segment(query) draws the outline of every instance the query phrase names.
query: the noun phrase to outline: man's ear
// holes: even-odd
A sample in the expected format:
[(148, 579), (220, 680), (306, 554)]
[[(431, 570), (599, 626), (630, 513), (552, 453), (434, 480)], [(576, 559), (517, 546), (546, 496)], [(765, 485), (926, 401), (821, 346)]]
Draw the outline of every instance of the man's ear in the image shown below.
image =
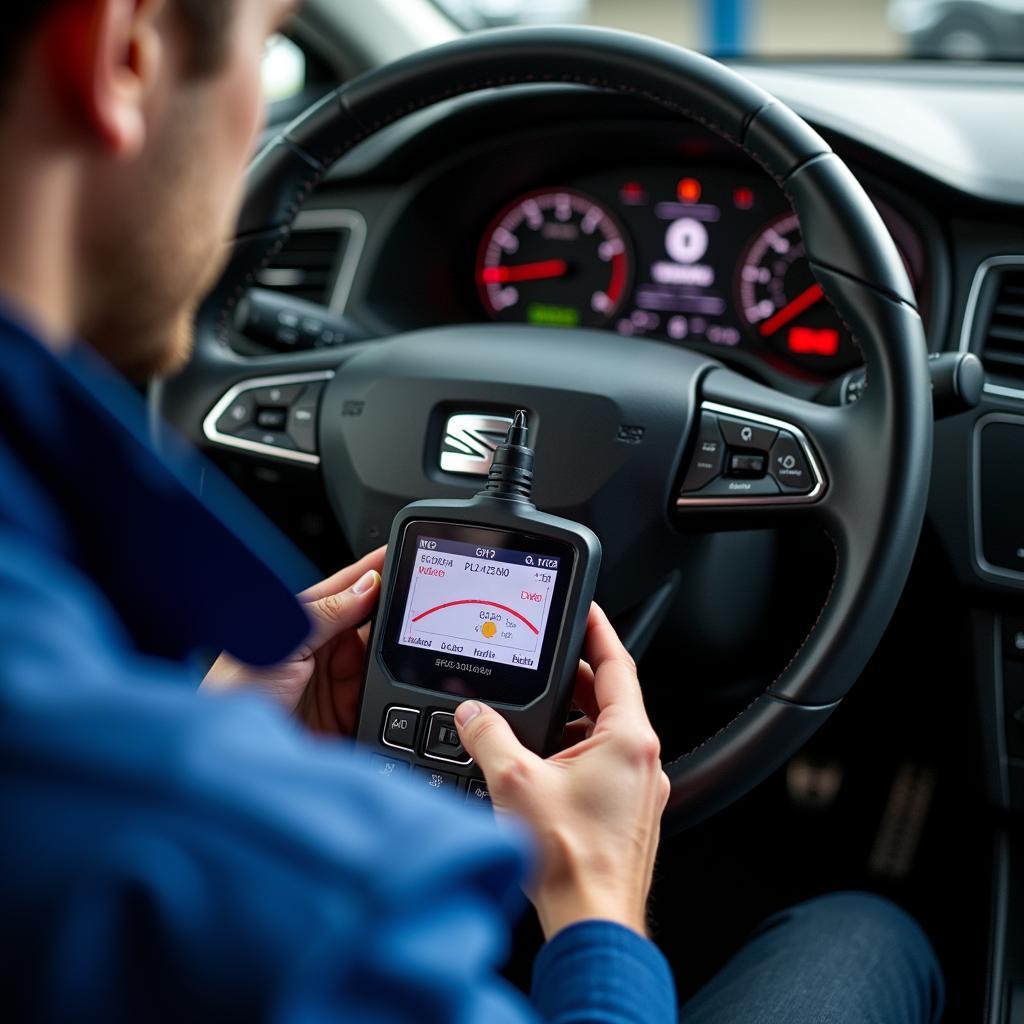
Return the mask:
[(70, 114), (108, 154), (126, 160), (138, 154), (145, 144), (147, 128), (146, 100), (159, 75), (162, 56), (161, 36), (154, 21), (165, 0), (68, 0), (58, 6), (43, 25), (43, 41), (58, 91)]

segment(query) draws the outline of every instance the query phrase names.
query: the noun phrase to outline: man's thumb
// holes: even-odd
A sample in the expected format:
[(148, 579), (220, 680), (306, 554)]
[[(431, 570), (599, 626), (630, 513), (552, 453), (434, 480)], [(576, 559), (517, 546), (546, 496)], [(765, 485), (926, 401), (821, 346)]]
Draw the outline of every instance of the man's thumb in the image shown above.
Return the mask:
[(379, 593), (380, 575), (371, 569), (350, 588), (309, 603), (305, 607), (312, 624), (311, 634), (306, 646), (315, 651), (333, 637), (346, 630), (359, 626), (369, 617)]
[(463, 746), (490, 779), (499, 776), (503, 768), (514, 761), (522, 764), (524, 756), (531, 756), (516, 737), (505, 719), (492, 708), (478, 701), (466, 701), (455, 710), (455, 719)]

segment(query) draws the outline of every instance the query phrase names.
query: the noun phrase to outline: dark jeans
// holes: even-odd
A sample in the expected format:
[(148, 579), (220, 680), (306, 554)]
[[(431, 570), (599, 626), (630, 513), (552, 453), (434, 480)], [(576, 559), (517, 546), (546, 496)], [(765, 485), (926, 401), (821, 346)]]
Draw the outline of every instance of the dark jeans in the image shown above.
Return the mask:
[(941, 1015), (945, 995), (941, 971), (929, 941), (913, 919), (889, 901), (868, 893), (842, 892), (814, 899), (772, 916), (762, 924), (723, 969), (681, 1009), (681, 1024), (887, 1024), (935, 1024)]

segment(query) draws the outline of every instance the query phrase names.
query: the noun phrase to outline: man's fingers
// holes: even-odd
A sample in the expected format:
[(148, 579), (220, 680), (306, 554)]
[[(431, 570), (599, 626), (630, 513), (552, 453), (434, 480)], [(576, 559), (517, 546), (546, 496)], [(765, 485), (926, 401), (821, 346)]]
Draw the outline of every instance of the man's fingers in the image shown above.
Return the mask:
[(584, 646), (584, 657), (596, 673), (603, 662), (610, 660), (620, 660), (632, 665), (632, 660), (603, 610), (595, 601), (590, 609)]
[(326, 595), (304, 605), (312, 624), (311, 634), (303, 648), (309, 653), (318, 650), (324, 643), (345, 630), (357, 627), (369, 617), (378, 598), (380, 587), (380, 573), (372, 568), (363, 573), (348, 589)]
[(361, 635), (361, 630), (348, 630), (342, 632), (331, 648), (328, 664), (328, 671), (332, 680), (355, 680), (355, 689), (359, 689), (359, 682), (362, 678), (366, 657), (366, 644)]
[(523, 783), (534, 762), (540, 760), (520, 743), (503, 717), (485, 704), (475, 701), (466, 701), (456, 709), (455, 718), (462, 744), (484, 772), (493, 798), (500, 802), (502, 794)]
[(614, 706), (620, 706), (629, 711), (644, 714), (643, 701), (636, 672), (635, 662), (626, 650), (603, 610), (595, 602), (591, 607), (585, 644), (585, 657), (594, 671), (594, 697), (599, 708), (603, 711)]
[(599, 710), (594, 691), (595, 678), (593, 669), (585, 661), (580, 661), (578, 668), (572, 701), (574, 705), (592, 719), (596, 719), (599, 714)]
[(589, 717), (582, 717), (569, 722), (565, 727), (560, 743), (560, 750), (565, 751), (592, 736), (596, 725)]
[(383, 546), (371, 552), (355, 563), (346, 567), (300, 594), (298, 598), (304, 602), (313, 602), (348, 589), (370, 570), (374, 570), (378, 573), (382, 572), (387, 548)]

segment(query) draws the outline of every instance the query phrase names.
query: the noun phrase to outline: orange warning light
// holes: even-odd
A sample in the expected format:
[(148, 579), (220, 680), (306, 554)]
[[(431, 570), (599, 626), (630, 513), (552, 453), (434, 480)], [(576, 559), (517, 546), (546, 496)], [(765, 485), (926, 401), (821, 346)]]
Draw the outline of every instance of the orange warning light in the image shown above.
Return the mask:
[(677, 196), (680, 201), (686, 203), (695, 203), (699, 201), (701, 196), (701, 183), (696, 179), (687, 177), (680, 180), (677, 186)]

